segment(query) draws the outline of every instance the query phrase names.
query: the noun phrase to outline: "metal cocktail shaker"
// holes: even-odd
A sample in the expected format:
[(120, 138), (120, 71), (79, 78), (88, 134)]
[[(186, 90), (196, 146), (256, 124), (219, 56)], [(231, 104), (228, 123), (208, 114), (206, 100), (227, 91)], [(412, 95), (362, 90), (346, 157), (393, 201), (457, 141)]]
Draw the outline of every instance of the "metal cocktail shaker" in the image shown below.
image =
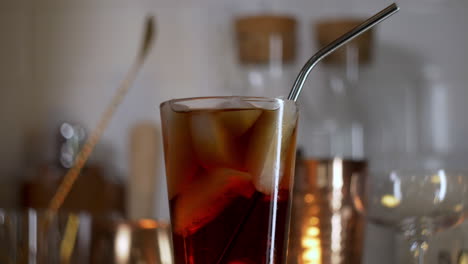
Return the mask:
[(311, 160), (298, 160), (292, 212), (292, 221), (289, 257), (289, 263), (297, 263), (302, 264), (311, 263), (318, 264), (361, 263), (363, 248), (365, 223), (364, 218), (354, 209), (352, 198), (350, 194), (352, 176), (366, 177), (367, 166), (365, 161), (345, 160), (338, 158), (333, 159)]

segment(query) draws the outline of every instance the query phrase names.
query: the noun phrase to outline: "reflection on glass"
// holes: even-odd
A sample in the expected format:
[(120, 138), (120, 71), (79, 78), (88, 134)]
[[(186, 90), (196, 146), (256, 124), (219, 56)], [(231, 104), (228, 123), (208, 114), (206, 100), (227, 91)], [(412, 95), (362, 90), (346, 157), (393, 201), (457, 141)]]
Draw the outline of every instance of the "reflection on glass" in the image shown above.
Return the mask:
[(353, 207), (349, 190), (352, 174), (358, 174), (365, 178), (365, 162), (350, 161), (339, 158), (327, 160), (310, 160), (303, 162), (304, 170), (297, 174), (298, 180), (305, 182), (297, 185), (292, 215), (292, 237), (298, 236), (302, 239), (296, 242), (292, 239), (290, 247), (290, 253), (289, 263), (308, 264), (339, 264), (344, 263), (348, 264), (361, 263), (364, 220)]
[(116, 263), (121, 264), (128, 263), (130, 254), (131, 242), (131, 231), (129, 227), (125, 225), (120, 225), (117, 229), (115, 240)]
[[(318, 217), (312, 216), (305, 222), (303, 235), (301, 244), (303, 249), (302, 252), (302, 264), (321, 264), (322, 251), (321, 247), (321, 243), (319, 235), (320, 235), (319, 223), (320, 221)], [(312, 193), (305, 196), (313, 197)]]

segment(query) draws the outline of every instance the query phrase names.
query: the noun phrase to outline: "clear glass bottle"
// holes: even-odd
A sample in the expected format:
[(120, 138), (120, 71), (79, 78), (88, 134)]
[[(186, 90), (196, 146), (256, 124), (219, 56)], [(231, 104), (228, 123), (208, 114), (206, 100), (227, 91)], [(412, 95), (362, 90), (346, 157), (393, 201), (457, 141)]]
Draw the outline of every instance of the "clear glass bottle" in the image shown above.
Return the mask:
[(327, 77), (324, 95), (326, 99), (319, 116), (314, 118), (308, 128), (310, 133), (305, 144), (308, 146), (307, 156), (319, 158), (341, 157), (348, 159), (359, 160), (364, 158), (363, 126), (358, 115), (353, 98), (353, 83), (349, 81), (344, 75), (343, 69), (333, 66), (328, 66), (326, 70)]

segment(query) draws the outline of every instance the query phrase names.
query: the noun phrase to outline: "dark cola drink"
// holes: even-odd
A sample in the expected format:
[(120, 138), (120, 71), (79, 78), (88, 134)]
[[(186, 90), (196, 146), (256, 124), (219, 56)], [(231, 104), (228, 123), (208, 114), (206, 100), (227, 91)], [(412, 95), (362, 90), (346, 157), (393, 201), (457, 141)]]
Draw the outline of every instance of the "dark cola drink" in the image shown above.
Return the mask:
[(174, 100), (163, 103), (161, 107), (168, 192), (170, 205), (175, 260), (176, 264), (207, 264), (228, 263), (235, 264), (248, 263), (263, 264), (284, 263), (289, 225), (291, 190), (294, 168), (297, 115), (297, 108), (293, 102), (278, 99), (231, 97), (225, 98), (201, 98)]

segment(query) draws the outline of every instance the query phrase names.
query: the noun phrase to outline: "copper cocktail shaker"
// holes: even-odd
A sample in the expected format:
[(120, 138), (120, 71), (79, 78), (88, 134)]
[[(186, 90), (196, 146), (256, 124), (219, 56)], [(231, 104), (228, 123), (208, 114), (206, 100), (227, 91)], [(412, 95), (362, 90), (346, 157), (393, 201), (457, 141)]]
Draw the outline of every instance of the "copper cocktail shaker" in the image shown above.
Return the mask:
[(292, 214), (291, 238), (289, 254), (289, 263), (337, 264), (342, 263), (352, 264), (361, 262), (363, 250), (365, 219), (354, 209), (351, 194), (351, 180), (352, 176), (366, 177), (366, 161), (347, 160), (335, 158), (333, 159), (309, 160), (298, 160)]

